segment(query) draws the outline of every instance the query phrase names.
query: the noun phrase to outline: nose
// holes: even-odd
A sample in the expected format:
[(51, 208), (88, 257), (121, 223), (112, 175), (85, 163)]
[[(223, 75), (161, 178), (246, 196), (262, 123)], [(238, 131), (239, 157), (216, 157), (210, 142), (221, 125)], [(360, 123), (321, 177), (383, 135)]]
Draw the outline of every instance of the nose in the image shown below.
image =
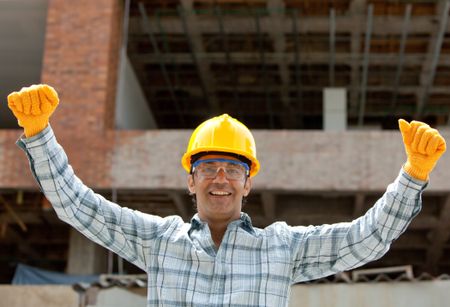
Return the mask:
[(228, 182), (225, 171), (223, 167), (220, 167), (217, 171), (216, 176), (213, 181), (214, 182)]

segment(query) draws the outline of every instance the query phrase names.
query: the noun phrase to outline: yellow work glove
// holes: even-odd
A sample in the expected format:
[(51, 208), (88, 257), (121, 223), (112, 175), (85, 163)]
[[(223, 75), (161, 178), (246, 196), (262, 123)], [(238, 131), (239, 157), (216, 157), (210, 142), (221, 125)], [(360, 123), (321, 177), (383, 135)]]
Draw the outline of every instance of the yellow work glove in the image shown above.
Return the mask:
[(22, 88), (19, 92), (12, 92), (8, 97), (8, 106), (18, 120), (19, 126), (23, 127), (26, 138), (36, 135), (44, 129), (45, 129), (48, 124), (49, 118), (56, 108), (59, 102), (58, 94), (52, 87), (44, 84), (40, 84)]
[(399, 128), (401, 132), (407, 156), (407, 161), (402, 168), (412, 177), (422, 180), (429, 180), (429, 174), (432, 170), (440, 157), (446, 150), (446, 144), (445, 139), (441, 136), (437, 130), (424, 123), (417, 121), (413, 121), (410, 123), (400, 118), (399, 123)]

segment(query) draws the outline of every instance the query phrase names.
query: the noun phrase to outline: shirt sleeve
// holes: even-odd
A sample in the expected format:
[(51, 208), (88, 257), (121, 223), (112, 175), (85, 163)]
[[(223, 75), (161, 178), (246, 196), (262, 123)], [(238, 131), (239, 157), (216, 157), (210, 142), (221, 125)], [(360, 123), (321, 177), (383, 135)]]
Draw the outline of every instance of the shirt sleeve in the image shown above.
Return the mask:
[(293, 266), (293, 283), (320, 278), (343, 271), (355, 268), (380, 258), (388, 251), (392, 242), (402, 234), (415, 216), (421, 211), (421, 193), (428, 183), (412, 178), (402, 170), (395, 181), (389, 185), (385, 193), (365, 215), (351, 222), (326, 225), (305, 227), (301, 226), (293, 227), (285, 225), (287, 243), (291, 251)]
[(72, 168), (68, 163), (68, 159), (63, 149), (57, 142), (52, 130), (49, 125), (43, 132), (30, 138), (22, 138), (17, 141), (17, 145), (25, 151), (30, 163), (31, 170), (42, 191), (53, 206), (59, 218), (71, 225), (91, 240), (109, 249), (145, 271), (148, 260), (148, 256), (156, 238), (160, 237), (167, 231), (173, 231), (177, 224), (183, 223), (180, 217), (171, 217), (163, 218), (122, 207), (95, 193), (76, 177)]

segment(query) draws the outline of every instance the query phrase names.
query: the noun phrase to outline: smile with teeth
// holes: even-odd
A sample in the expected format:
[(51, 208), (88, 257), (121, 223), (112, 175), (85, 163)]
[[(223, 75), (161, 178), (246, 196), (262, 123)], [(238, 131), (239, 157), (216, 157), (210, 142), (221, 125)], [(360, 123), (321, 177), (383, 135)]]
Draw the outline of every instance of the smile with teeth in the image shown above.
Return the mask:
[(216, 196), (226, 196), (231, 195), (231, 193), (223, 191), (211, 191), (210, 194)]

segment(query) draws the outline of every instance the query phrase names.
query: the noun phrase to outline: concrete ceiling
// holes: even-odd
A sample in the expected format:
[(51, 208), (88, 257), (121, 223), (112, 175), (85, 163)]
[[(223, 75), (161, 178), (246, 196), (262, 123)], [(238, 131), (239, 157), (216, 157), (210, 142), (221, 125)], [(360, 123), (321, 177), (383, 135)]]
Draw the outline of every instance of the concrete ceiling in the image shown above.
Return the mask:
[(433, 125), (449, 125), (450, 111), (449, 70), (450, 48), (448, 14), (449, 8), (448, 1), (392, 1), (344, 0), (327, 2), (274, 0), (260, 1), (229, 0), (219, 1), (165, 0), (157, 1), (131, 1), (128, 47), (128, 54), (145, 93), (159, 128), (191, 128), (191, 123), (198, 123), (214, 114), (227, 113), (232, 114), (253, 128), (292, 129), (322, 129), (322, 90), (327, 87), (344, 87), (348, 94), (347, 122), (350, 127), (377, 126), (386, 129), (396, 128), (396, 117), (422, 119)]
[(17, 127), (16, 121), (7, 107), (7, 95), (14, 90), (18, 90), (23, 87), (40, 82), (45, 36), (46, 17), (48, 0), (0, 0), (0, 99), (0, 128), (13, 128)]

